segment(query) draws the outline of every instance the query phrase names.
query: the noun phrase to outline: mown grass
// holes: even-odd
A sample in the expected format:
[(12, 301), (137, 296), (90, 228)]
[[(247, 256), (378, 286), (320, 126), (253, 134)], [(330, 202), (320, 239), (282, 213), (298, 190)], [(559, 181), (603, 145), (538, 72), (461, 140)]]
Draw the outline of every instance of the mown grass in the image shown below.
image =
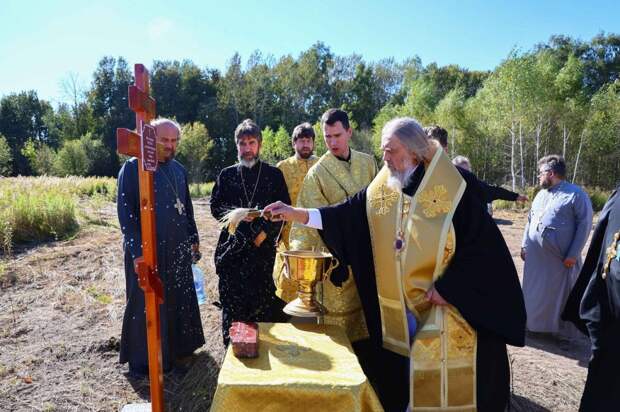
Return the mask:
[(114, 200), (116, 196), (116, 180), (111, 178), (93, 178), (73, 177), (63, 178), (42, 176), (34, 177), (0, 178), (0, 247), (5, 254), (10, 254), (13, 246), (22, 243), (37, 241), (65, 239), (75, 234), (79, 228), (77, 213), (77, 203), (80, 197), (87, 197), (91, 196), (103, 197), (107, 200)]

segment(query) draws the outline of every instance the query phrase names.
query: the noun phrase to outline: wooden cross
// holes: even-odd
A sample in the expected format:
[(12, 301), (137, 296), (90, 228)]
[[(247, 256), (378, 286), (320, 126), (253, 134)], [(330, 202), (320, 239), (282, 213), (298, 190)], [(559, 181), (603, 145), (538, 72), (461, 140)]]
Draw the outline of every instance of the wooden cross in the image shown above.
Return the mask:
[(163, 378), (159, 305), (163, 303), (163, 286), (157, 270), (157, 254), (154, 191), (154, 172), (157, 166), (157, 159), (154, 140), (154, 132), (148, 124), (155, 116), (155, 100), (149, 96), (149, 77), (147, 69), (141, 64), (135, 64), (135, 84), (129, 86), (129, 106), (136, 115), (136, 131), (121, 128), (117, 129), (117, 149), (119, 153), (136, 157), (141, 160), (138, 167), (140, 202), (140, 214), (142, 241), (142, 256), (135, 259), (134, 266), (139, 280), (139, 284), (145, 295), (147, 337), (151, 402), (152, 412), (163, 412), (164, 408), (163, 395)]

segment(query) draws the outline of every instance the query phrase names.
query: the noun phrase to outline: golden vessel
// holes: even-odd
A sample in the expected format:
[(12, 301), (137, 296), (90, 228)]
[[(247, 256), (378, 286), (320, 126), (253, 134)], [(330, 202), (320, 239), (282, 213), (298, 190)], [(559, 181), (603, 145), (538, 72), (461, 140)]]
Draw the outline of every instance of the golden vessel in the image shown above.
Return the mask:
[(297, 298), (287, 304), (283, 310), (289, 315), (300, 317), (317, 317), (325, 313), (325, 308), (317, 301), (315, 287), (318, 282), (324, 280), (339, 264), (338, 260), (329, 253), (309, 250), (294, 250), (290, 251), (279, 252), (284, 261), (284, 275), (289, 279), (297, 283)]

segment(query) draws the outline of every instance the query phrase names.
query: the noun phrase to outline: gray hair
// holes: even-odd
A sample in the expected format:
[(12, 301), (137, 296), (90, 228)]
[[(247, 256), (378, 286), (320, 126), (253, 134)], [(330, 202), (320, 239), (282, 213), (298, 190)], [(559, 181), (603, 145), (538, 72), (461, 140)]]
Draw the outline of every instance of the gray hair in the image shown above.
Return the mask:
[(421, 159), (426, 157), (430, 149), (426, 134), (420, 124), (415, 119), (408, 117), (402, 117), (398, 118), (394, 118), (386, 123), (382, 130), (382, 140), (387, 139), (392, 136), (396, 136), (405, 146), (410, 151), (414, 153)]
[(168, 118), (160, 117), (150, 122), (150, 125), (156, 128), (159, 126), (164, 125), (169, 125), (176, 129), (177, 133), (177, 141), (180, 141), (181, 137), (181, 126), (177, 122), (173, 120)]
[(471, 164), (470, 160), (466, 157), (461, 155), (458, 155), (452, 160), (452, 164), (456, 166), (462, 167), (468, 170), (471, 168)]

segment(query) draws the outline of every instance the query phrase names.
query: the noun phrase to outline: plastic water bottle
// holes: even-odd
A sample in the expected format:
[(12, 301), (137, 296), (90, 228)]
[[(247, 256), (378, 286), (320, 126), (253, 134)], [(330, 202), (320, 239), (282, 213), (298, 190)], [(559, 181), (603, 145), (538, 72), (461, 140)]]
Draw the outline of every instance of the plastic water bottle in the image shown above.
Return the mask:
[(193, 279), (199, 305), (206, 303), (206, 298), (204, 290), (204, 275), (202, 271), (196, 264), (192, 264)]

